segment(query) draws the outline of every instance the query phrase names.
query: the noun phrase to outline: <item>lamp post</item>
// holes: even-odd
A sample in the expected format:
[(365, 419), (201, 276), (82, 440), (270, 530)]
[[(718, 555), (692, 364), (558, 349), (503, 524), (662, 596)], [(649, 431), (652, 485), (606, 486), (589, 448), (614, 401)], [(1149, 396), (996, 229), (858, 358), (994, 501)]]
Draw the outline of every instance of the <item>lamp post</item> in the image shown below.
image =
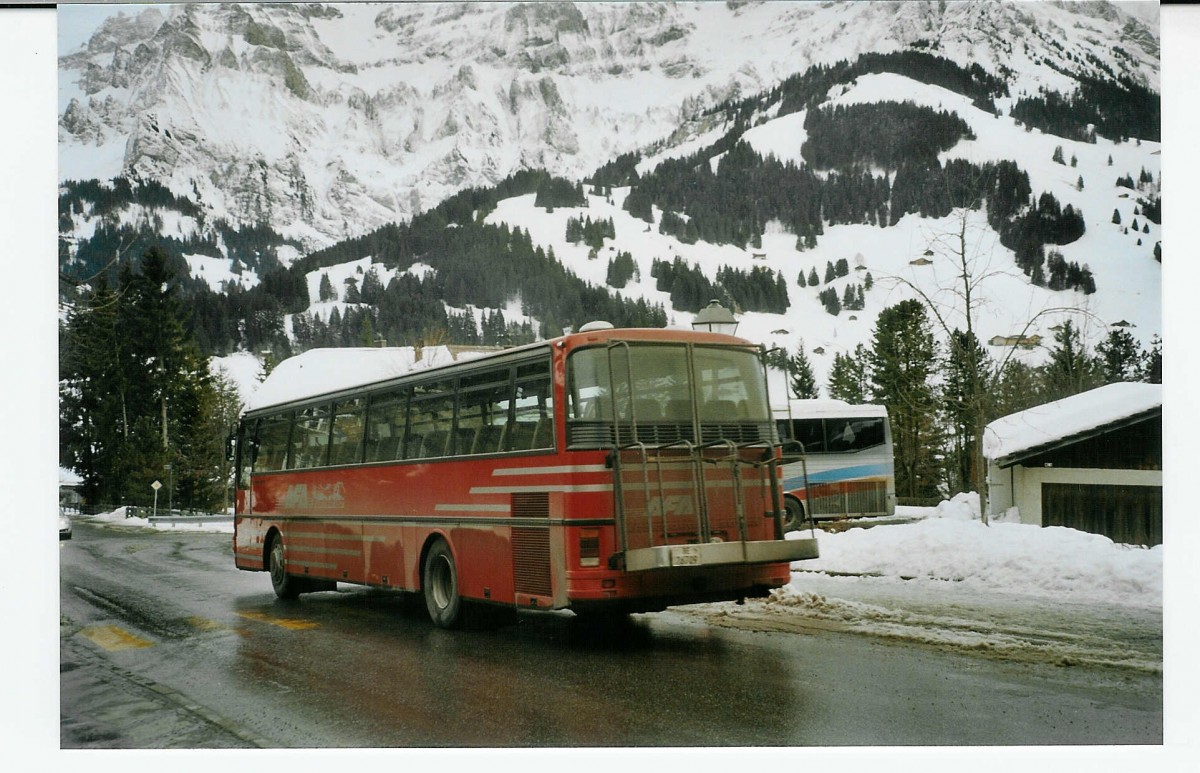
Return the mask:
[(692, 324), (693, 330), (720, 333), (734, 335), (738, 326), (738, 321), (730, 310), (722, 306), (718, 300), (714, 299), (693, 318)]

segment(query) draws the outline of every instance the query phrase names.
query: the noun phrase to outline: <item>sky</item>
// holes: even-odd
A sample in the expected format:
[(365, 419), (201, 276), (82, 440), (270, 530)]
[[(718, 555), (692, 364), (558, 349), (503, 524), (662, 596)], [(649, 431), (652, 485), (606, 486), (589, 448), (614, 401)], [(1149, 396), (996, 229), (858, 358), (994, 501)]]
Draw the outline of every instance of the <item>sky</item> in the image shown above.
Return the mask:
[[(0, 18), (0, 99), (17, 108), (2, 127), (0, 201), (0, 285), (10, 293), (10, 301), (0, 305), (5, 359), (3, 415), (7, 441), (0, 455), (0, 474), (7, 485), (5, 505), (0, 515), (0, 544), (8, 571), (0, 581), (0, 596), (7, 630), (26, 633), (9, 638), (0, 654), (6, 662), (23, 664), (6, 676), (3, 736), (41, 751), (58, 748), (58, 725), (31, 721), (28, 713), (17, 713), (24, 699), (46, 700), (44, 686), (57, 682), (57, 654), (48, 639), (58, 627), (57, 541), (50, 530), (57, 479), (56, 298), (56, 61), (58, 34), (54, 9), (2, 8)], [(1197, 74), (1200, 67), (1200, 6), (1164, 6), (1161, 13), (1164, 56), (1164, 230), (1170, 256), (1163, 269), (1166, 370), (1166, 540), (1174, 557), (1164, 560), (1168, 675), (1195, 653), (1194, 595), (1183, 590), (1200, 587), (1197, 563), (1186, 558), (1197, 545), (1194, 501), (1186, 487), (1197, 411), (1192, 398), (1200, 384), (1196, 381), (1192, 339), (1200, 321), (1187, 293), (1197, 276), (1187, 244), (1195, 244), (1195, 182), (1200, 176), (1194, 129), (1200, 122)], [(934, 761), (907, 754), (889, 760), (889, 766), (915, 770), (955, 770), (965, 759), (951, 755)], [(1182, 741), (1193, 732), (1200, 718), (1194, 711), (1189, 715), (1167, 714), (1167, 740)], [(171, 758), (177, 769), (206, 769), (189, 758)], [(161, 766), (164, 758), (150, 754), (141, 760)]]
[(59, 53), (69, 53), (85, 43), (107, 17), (118, 14), (135, 15), (147, 5), (139, 4), (112, 3), (78, 3), (60, 6), (60, 12), (57, 16), (58, 26), (57, 38)]

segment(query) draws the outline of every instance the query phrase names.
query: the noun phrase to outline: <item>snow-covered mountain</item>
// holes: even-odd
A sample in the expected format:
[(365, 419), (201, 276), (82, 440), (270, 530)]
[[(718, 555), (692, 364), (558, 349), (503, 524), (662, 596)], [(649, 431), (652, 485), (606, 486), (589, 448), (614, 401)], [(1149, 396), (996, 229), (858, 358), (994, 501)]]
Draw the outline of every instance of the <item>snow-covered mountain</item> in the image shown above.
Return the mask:
[(1069, 73), (1124, 77), (1159, 90), (1157, 3), (930, 1), (846, 2), (243, 4), (132, 6), (108, 18), (81, 47), (60, 51), (60, 180), (128, 178), (154, 180), (197, 203), (208, 215), (235, 223), (264, 224), (308, 247), (322, 246), (422, 212), (461, 188), (491, 185), (520, 169), (538, 168), (576, 180), (622, 153), (673, 144), (702, 133), (713, 117), (704, 111), (719, 102), (762, 92), (811, 65), (918, 46), (965, 65), (973, 62), (1008, 81), (1011, 95), (1073, 88)]
[[(1080, 76), (1159, 88), (1157, 3), (962, 2), (389, 4), (165, 6), (109, 17), (81, 47), (60, 52), (60, 179), (117, 178), (157, 182), (198, 207), (198, 211), (139, 206), (113, 211), (73, 207), (63, 222), (67, 257), (107, 219), (183, 241), (222, 219), (235, 225), (266, 225), (296, 241), (277, 250), (284, 264), (311, 250), (409, 218), (467, 187), (487, 187), (522, 169), (537, 168), (578, 180), (624, 153), (637, 153), (642, 176), (663, 160), (694, 153), (726, 137), (732, 123), (724, 106), (765, 93), (814, 64), (853, 61), (864, 53), (920, 50), (982, 70), (1008, 87), (990, 109), (962, 93), (895, 72), (874, 72), (835, 84), (812, 103), (828, 106), (906, 102), (957, 115), (971, 134), (938, 155), (938, 161), (1013, 162), (1028, 176), (1033, 198), (1046, 193), (1083, 215), (1084, 236), (1053, 248), (1067, 261), (1090, 269), (1096, 293), (1033, 286), (982, 211), (960, 211), (939, 219), (907, 214), (891, 225), (827, 223), (816, 245), (799, 250), (796, 233), (778, 220), (765, 222), (760, 247), (680, 242), (622, 208), (629, 187), (590, 193), (586, 207), (537, 207), (532, 194), (501, 200), (485, 222), (519, 228), (582, 281), (604, 288), (609, 258), (630, 253), (638, 271), (620, 294), (664, 307), (670, 324), (687, 325), (692, 314), (674, 309), (651, 275), (653, 261), (680, 258), (713, 279), (721, 267), (770, 269), (788, 281), (786, 313), (742, 312), (739, 335), (792, 352), (802, 339), (820, 385), (836, 355), (869, 343), (878, 312), (919, 292), (939, 306), (949, 326), (962, 326), (962, 307), (949, 239), (961, 232), (974, 276), (987, 279), (974, 289), (976, 335), (985, 343), (1021, 335), (1049, 344), (1056, 325), (1070, 318), (1092, 347), (1112, 329), (1127, 327), (1145, 347), (1161, 332), (1161, 225), (1142, 211), (1161, 186), (1160, 144), (1143, 138), (1072, 140), (1023, 125), (1007, 113), (1022, 95), (1074, 92)], [(420, 260), (388, 266), (377, 255), (362, 252), (307, 273), (308, 315), (324, 320), (358, 306), (339, 288), (374, 271), (384, 284), (403, 274), (426, 278), (439, 270)], [(744, 141), (760, 154), (803, 166), (807, 110), (783, 112), (777, 95), (749, 103)], [(219, 291), (225, 281), (252, 288), (260, 278), (224, 255), (216, 253), (183, 254), (193, 275)], [(599, 250), (565, 239), (569, 218), (612, 220), (615, 233)], [(872, 275), (860, 309), (829, 314), (817, 295), (861, 285)], [(486, 315), (501, 310), (509, 323), (531, 322), (518, 296), (502, 308), (459, 307), (482, 324)], [(804, 286), (795, 279), (843, 259), (852, 267), (849, 275)], [(1047, 349), (1035, 346), (1018, 354), (1038, 362)], [(336, 299), (321, 296), (322, 278), (338, 290)]]

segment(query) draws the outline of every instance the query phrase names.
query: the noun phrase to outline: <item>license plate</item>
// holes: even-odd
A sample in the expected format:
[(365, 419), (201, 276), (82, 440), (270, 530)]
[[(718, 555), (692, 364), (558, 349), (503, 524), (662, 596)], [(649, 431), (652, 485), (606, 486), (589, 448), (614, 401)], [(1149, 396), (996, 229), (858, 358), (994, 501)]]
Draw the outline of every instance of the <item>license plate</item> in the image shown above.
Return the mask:
[(695, 545), (672, 546), (670, 552), (672, 566), (694, 566), (700, 564), (700, 554), (699, 547)]

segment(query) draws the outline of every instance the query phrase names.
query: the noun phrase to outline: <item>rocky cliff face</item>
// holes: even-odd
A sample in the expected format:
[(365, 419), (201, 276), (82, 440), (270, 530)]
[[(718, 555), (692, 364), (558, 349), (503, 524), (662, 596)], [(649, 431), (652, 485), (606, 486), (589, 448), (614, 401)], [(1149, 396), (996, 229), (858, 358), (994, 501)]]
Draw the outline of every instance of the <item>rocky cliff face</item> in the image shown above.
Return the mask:
[(466, 187), (491, 185), (519, 169), (538, 167), (566, 177), (580, 177), (618, 155), (676, 136), (705, 109), (725, 99), (757, 93), (812, 64), (915, 45), (961, 62), (975, 62), (1009, 80), (1014, 95), (1044, 87), (1070, 89), (1069, 72), (1129, 77), (1158, 88), (1158, 28), (1108, 3), (907, 2), (903, 3), (406, 3), (371, 5), (183, 5), (112, 17), (78, 51), (60, 52), (62, 178), (123, 175), (159, 181), (233, 222), (264, 223), (314, 248), (409, 216)]

